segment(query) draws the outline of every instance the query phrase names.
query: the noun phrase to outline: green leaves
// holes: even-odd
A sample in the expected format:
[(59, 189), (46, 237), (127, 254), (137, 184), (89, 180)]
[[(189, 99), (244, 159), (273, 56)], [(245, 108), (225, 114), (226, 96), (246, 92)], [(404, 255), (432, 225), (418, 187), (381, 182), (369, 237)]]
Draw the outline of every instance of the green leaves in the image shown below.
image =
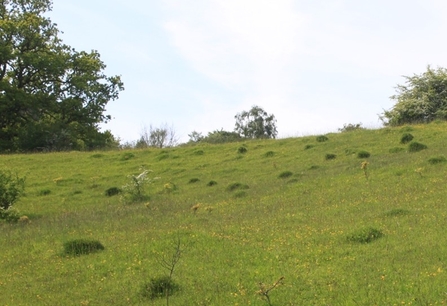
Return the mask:
[(419, 75), (415, 75), (410, 77), (406, 76), (406, 85), (398, 85), (396, 89), (398, 93), (390, 98), (397, 101), (394, 107), (390, 111), (385, 111), (381, 117), (385, 124), (394, 126), (411, 123), (424, 123), (438, 119), (447, 120), (447, 69), (443, 68), (432, 69), (428, 65), (427, 71)]
[(275, 138), (277, 135), (276, 120), (273, 114), (267, 114), (261, 107), (257, 106), (253, 106), (248, 112), (244, 111), (240, 113), (235, 116), (236, 121), (235, 126), (235, 131), (243, 137), (248, 138)]
[[(110, 116), (104, 114), (107, 103), (118, 98), (119, 92), (124, 89), (119, 76), (108, 77), (104, 73), (105, 65), (101, 60), (98, 51), (85, 52), (79, 51), (62, 43), (58, 36), (59, 32), (56, 25), (43, 15), (51, 10), (52, 0), (13, 0), (1, 2), (0, 7), (0, 91), (0, 137), (2, 144), (0, 151), (34, 150), (39, 147), (48, 150), (78, 149), (75, 144), (80, 141), (86, 145), (82, 148), (92, 148), (106, 145), (102, 142), (106, 138), (98, 129), (99, 123), (110, 121)], [(45, 129), (35, 128), (45, 125)], [(73, 129), (73, 122), (77, 127)]]

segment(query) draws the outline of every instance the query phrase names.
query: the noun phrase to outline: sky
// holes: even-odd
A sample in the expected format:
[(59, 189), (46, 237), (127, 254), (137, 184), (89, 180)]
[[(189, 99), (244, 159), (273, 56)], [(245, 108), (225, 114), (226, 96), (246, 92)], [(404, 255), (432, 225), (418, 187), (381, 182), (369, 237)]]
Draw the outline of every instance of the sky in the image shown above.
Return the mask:
[(179, 0), (53, 0), (53, 9), (49, 16), (58, 26), (63, 42), (80, 51), (97, 50), (106, 66), (106, 76), (120, 75), (125, 87), (118, 100), (108, 102), (106, 114), (112, 115), (112, 121), (100, 127), (109, 131), (124, 142), (136, 141), (148, 127), (168, 126), (174, 131), (180, 142), (187, 142), (192, 130), (206, 135), (215, 130), (234, 131), (235, 115), (257, 105), (276, 118), (279, 138), (295, 137), (335, 132), (346, 124), (361, 124), (368, 128), (379, 128), (382, 124), (378, 116), (396, 103), (391, 98), (397, 85), (406, 83), (404, 77), (423, 73), (427, 67), (447, 67), (447, 17), (447, 1), (439, 0)]

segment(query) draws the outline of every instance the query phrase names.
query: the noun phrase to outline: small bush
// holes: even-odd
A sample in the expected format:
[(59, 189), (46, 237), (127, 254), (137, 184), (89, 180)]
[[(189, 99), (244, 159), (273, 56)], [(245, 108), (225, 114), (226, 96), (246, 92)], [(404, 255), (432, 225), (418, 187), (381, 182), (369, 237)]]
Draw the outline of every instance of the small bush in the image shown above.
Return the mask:
[(170, 297), (174, 292), (178, 291), (179, 287), (169, 276), (161, 276), (157, 277), (151, 279), (148, 283), (144, 284), (141, 293), (143, 297), (151, 299), (161, 298), (166, 296), (168, 294)]
[(202, 150), (196, 150), (198, 151), (194, 151), (194, 155), (199, 155), (197, 156), (204, 155), (204, 151)]
[(17, 222), (20, 218), (21, 217), (19, 211), (14, 208), (12, 206), (7, 209), (0, 208), (0, 220), (3, 220), (9, 223), (13, 223)]
[(109, 197), (120, 194), (123, 191), (120, 188), (116, 187), (110, 187), (112, 188), (108, 188), (105, 192), (105, 195)]
[(406, 144), (412, 141), (414, 137), (412, 134), (408, 133), (404, 133), (401, 137), (400, 143), (405, 144)]
[(357, 231), (352, 234), (347, 236), (347, 240), (351, 242), (362, 243), (369, 243), (377, 239), (381, 238), (383, 235), (381, 231), (371, 227), (367, 227)]
[(39, 191), (39, 195), (41, 196), (45, 196), (50, 194), (51, 192), (51, 190), (49, 189), (43, 189)]
[(357, 157), (360, 158), (368, 158), (370, 157), (370, 153), (366, 151), (360, 151), (357, 153)]
[(398, 153), (403, 151), (406, 149), (399, 147), (395, 147), (390, 149), (389, 148), (389, 153)]
[(269, 151), (265, 153), (264, 156), (265, 157), (272, 157), (276, 154), (272, 151)]
[(447, 160), (445, 156), (436, 156), (438, 157), (433, 157), (428, 160), (429, 163), (432, 164), (432, 165), (446, 162)]
[(404, 209), (392, 209), (384, 214), (385, 216), (390, 217), (400, 216), (409, 214), (409, 211)]
[(428, 148), (427, 147), (427, 146), (421, 143), (417, 142), (412, 142), (409, 144), (408, 151), (411, 152), (418, 152), (423, 150)]
[(290, 171), (285, 171), (281, 173), (280, 173), (278, 177), (282, 179), (288, 178), (294, 174)]
[(328, 160), (332, 160), (336, 158), (336, 155), (334, 154), (329, 153), (325, 155), (325, 159)]
[(306, 150), (310, 149), (314, 147), (315, 146), (311, 144), (307, 144), (306, 146), (305, 144), (304, 150)]
[(210, 187), (213, 186), (217, 185), (217, 182), (213, 180), (212, 180), (208, 182), (207, 185), (208, 186)]
[(189, 180), (189, 184), (195, 183), (200, 181), (200, 179), (198, 178), (192, 178)]
[(247, 152), (247, 148), (242, 146), (238, 148), (238, 153), (243, 154), (245, 154)]
[(227, 188), (227, 191), (231, 191), (229, 192), (239, 189), (249, 189), (249, 187), (250, 186), (239, 183), (234, 183), (230, 184)]
[(25, 188), (25, 178), (19, 178), (18, 175), (13, 175), (9, 172), (1, 171), (0, 169), (0, 209), (7, 210), (18, 200), (23, 193)]
[(328, 137), (327, 137), (323, 135), (319, 135), (321, 136), (317, 136), (316, 139), (317, 142), (325, 142), (329, 140)]
[(79, 239), (75, 239), (77, 240), (72, 240), (64, 243), (64, 254), (69, 255), (79, 256), (80, 255), (84, 255), (104, 250), (104, 247), (99, 241), (95, 240)]

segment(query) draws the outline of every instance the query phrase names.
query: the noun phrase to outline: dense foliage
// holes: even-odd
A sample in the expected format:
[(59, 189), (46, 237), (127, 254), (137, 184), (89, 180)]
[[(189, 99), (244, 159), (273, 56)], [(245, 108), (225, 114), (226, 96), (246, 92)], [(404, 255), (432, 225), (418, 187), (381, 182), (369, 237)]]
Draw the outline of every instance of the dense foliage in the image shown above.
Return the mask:
[(104, 114), (107, 103), (118, 98), (119, 91), (123, 90), (123, 84), (118, 76), (109, 77), (104, 74), (105, 64), (101, 61), (98, 51), (80, 52), (67, 45), (58, 37), (59, 31), (56, 25), (44, 15), (51, 10), (52, 0), (5, 0), (0, 3), (0, 151), (13, 151), (87, 149), (101, 147), (116, 143), (111, 133), (99, 131), (98, 125), (111, 119), (109, 115)]
[(429, 65), (426, 72), (419, 75), (410, 76), (406, 76), (406, 84), (396, 86), (397, 94), (390, 97), (397, 102), (392, 109), (384, 112), (381, 117), (385, 124), (394, 126), (398, 125), (414, 123), (424, 123), (439, 119), (443, 120), (447, 119), (447, 69), (443, 68), (433, 69)]
[(245, 138), (276, 138), (277, 135), (276, 120), (273, 114), (269, 114), (260, 107), (258, 106), (253, 106), (249, 111), (245, 111), (238, 113), (235, 117), (236, 121), (235, 126), (235, 131), (240, 135)]

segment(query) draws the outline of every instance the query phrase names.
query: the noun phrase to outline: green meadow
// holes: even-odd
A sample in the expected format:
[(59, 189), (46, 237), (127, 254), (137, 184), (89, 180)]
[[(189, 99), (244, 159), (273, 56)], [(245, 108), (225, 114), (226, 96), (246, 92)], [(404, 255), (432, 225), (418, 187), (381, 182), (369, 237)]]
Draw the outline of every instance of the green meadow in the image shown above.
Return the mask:
[[(273, 140), (256, 140), (218, 145), (200, 144), (164, 149), (0, 155), (0, 169), (12, 171), (27, 178), (25, 193), (14, 207), (29, 218), (15, 223), (0, 222), (0, 305), (334, 305), (439, 305), (447, 303), (447, 123), (435, 122), (430, 124), (326, 134), (326, 138), (314, 136)], [(130, 182), (129, 176), (141, 174), (142, 168), (151, 169), (150, 178), (158, 178), (145, 187), (145, 200), (133, 203), (124, 202), (121, 194), (105, 195), (110, 188), (120, 188)], [(170, 275), (166, 265), (180, 248), (181, 252), (172, 275), (179, 289), (167, 296), (153, 299), (142, 294), (146, 285), (153, 278)], [(63, 244), (76, 239), (97, 240), (104, 246), (104, 250), (84, 255), (66, 255)], [(401, 143), (402, 136), (408, 133), (415, 137), (408, 143)], [(424, 144), (426, 148), (412, 150), (414, 143)]]

